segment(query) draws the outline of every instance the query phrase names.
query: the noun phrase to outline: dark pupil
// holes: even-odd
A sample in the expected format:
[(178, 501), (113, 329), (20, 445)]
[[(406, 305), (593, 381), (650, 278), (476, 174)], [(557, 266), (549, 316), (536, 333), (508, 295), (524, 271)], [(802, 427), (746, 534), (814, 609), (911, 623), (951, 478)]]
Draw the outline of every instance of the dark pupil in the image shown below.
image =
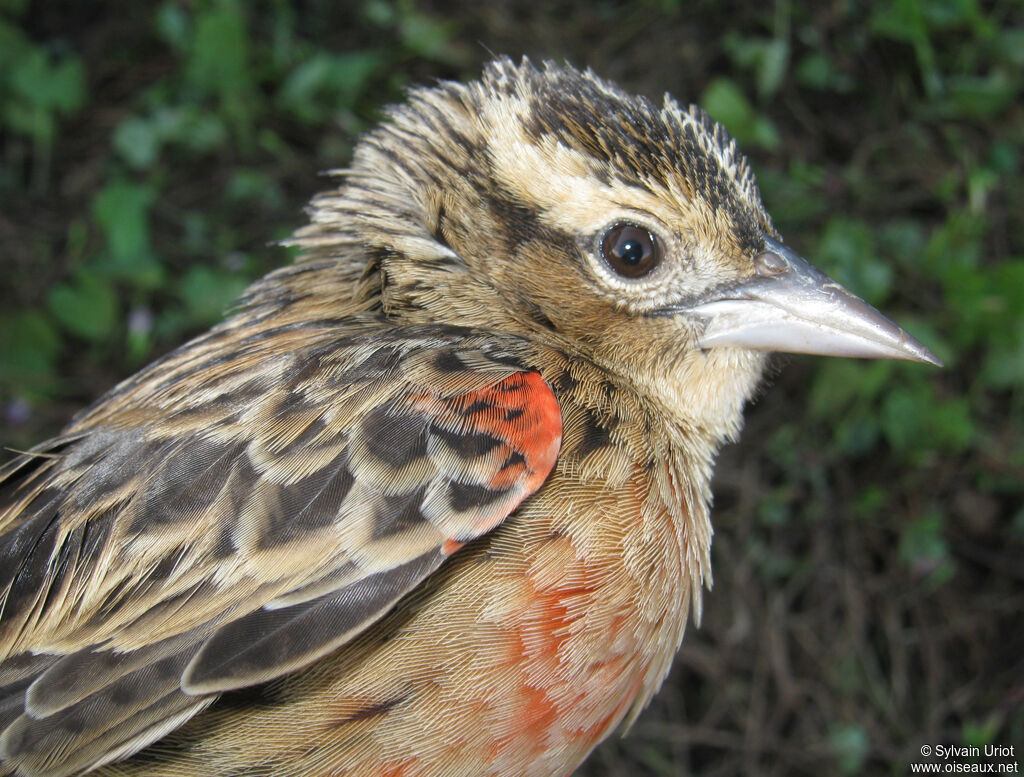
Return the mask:
[(632, 224), (620, 224), (611, 228), (605, 235), (602, 242), (602, 251), (606, 260), (617, 273), (626, 277), (637, 278), (648, 274), (660, 262), (659, 247), (654, 236), (645, 228)]
[(626, 264), (631, 265), (639, 264), (644, 257), (645, 251), (645, 246), (638, 240), (631, 239), (627, 240), (621, 240), (616, 249), (617, 254), (620, 260)]

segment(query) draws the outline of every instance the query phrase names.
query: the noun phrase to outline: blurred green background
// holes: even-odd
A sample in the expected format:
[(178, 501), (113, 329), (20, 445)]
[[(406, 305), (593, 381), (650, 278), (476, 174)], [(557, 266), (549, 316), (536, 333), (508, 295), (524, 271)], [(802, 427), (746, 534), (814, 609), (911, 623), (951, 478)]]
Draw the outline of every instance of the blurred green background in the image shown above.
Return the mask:
[(571, 61), (656, 99), (665, 91), (702, 104), (730, 129), (750, 156), (775, 223), (795, 248), (918, 335), (946, 361), (946, 370), (895, 363), (780, 357), (762, 398), (750, 409), (743, 441), (723, 452), (716, 478), (715, 584), (700, 631), (692, 628), (666, 688), (625, 739), (610, 740), (582, 769), (585, 775), (905, 775), (923, 745), (1015, 745), (1024, 761), (1024, 434), (1024, 159), (1024, 3), (929, 0), (727, 3), (673, 0), (456, 3), (186, 0), (145, 3), (0, 1), (0, 443), (19, 450), (57, 431), (76, 410), (142, 365), (211, 324), (249, 281), (291, 258), (272, 243), (303, 223), (302, 204), (329, 183), (319, 172), (346, 165), (355, 139), (408, 84), (474, 77), (492, 52)]

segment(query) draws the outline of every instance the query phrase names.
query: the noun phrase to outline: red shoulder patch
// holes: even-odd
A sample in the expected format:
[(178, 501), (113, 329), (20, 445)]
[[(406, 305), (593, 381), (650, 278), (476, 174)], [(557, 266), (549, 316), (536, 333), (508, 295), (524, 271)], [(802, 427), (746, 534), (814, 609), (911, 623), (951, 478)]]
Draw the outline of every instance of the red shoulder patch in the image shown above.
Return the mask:
[(456, 399), (466, 419), (466, 425), (474, 431), (502, 439), (511, 451), (500, 469), (495, 473), (490, 485), (493, 489), (504, 489), (521, 480), (527, 489), (519, 501), (538, 490), (553, 468), (559, 450), (562, 437), (562, 424), (560, 408), (553, 392), (538, 372), (519, 372), (483, 389), (462, 395)]

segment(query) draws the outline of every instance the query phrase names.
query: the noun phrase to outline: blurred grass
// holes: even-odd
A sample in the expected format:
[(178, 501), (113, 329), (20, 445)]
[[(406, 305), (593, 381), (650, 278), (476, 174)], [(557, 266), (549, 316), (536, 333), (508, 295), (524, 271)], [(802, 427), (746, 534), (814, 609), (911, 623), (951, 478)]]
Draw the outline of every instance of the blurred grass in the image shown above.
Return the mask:
[(58, 430), (70, 414), (139, 366), (211, 324), (247, 282), (289, 259), (270, 243), (302, 224), (301, 204), (326, 184), (316, 174), (345, 164), (355, 139), (409, 83), (474, 76), (490, 52), (569, 60), (655, 98), (663, 91), (701, 103), (733, 132), (752, 157), (765, 199), (781, 232), (806, 256), (922, 337), (948, 364), (943, 372), (912, 365), (796, 357), (780, 361), (773, 387), (750, 411), (742, 445), (726, 449), (716, 479), (715, 581), (702, 630), (691, 629), (670, 683), (624, 741), (608, 742), (582, 770), (589, 775), (905, 774), (922, 744), (1024, 744), (1024, 585), (1024, 397), (1024, 115), (1024, 5), (961, 0), (752, 4), (672, 1), (531, 4), (508, 0), (455, 11), (447, 3), (377, 0), (354, 3), (213, 0), (70, 4), (0, 0), (0, 405), (4, 444), (21, 449)]

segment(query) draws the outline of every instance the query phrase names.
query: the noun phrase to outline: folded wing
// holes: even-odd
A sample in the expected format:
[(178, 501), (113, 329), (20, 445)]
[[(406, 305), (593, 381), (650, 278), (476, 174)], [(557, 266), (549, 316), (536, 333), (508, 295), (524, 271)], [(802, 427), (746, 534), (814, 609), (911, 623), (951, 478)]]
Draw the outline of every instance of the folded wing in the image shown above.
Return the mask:
[(463, 544), (493, 529), (544, 481), (553, 465), (562, 435), (556, 398), (538, 373), (482, 335), (427, 327), (364, 338), (317, 333), (313, 343), (257, 363), (241, 354), (192, 366), (193, 391), (183, 395), (154, 392), (154, 406), (101, 417), (102, 424), (72, 433), (10, 463), (0, 475), (0, 765), (39, 777), (68, 775), (125, 757), (167, 733), (209, 704), (220, 692), (261, 683), (308, 665), (365, 630)]

